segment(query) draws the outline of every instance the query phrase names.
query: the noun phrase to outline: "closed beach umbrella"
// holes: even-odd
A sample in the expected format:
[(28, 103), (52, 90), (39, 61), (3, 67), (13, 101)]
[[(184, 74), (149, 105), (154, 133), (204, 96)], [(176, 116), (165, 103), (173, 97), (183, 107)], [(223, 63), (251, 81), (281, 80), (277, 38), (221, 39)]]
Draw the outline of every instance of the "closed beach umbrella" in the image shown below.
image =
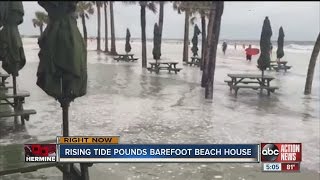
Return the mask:
[(195, 25), (194, 28), (194, 34), (192, 39), (192, 43), (193, 45), (191, 49), (193, 53), (193, 56), (198, 56), (198, 46), (197, 48), (198, 42), (198, 36), (201, 32), (197, 25)]
[[(19, 74), (18, 72), (23, 68), (26, 63), (26, 60), (24, 52), (23, 46), (18, 27), (23, 21), (24, 12), (23, 7), (22, 1), (0, 1), (0, 59), (2, 62), (2, 68), (8, 73), (12, 75), (13, 85), (13, 94), (17, 94), (16, 82), (16, 78)], [(19, 108), (16, 99), (14, 99), (14, 109), (15, 111)], [(17, 120), (17, 116), (14, 117), (15, 123)]]
[(3, 62), (2, 61), (2, 66), (5, 71), (13, 76), (14, 80), (14, 87), (15, 85), (15, 77), (18, 76), (18, 71), (23, 68), (26, 62), (24, 51), (20, 34), (18, 29), (18, 25), (22, 23), (24, 14), (23, 6), (22, 1), (0, 1), (0, 27), (3, 27), (0, 31), (0, 58)]
[(258, 59), (258, 67), (262, 72), (262, 76), (264, 71), (265, 70), (270, 66), (270, 48), (272, 32), (271, 26), (268, 17), (266, 17), (263, 24), (261, 36), (260, 41), (260, 56)]
[(160, 49), (161, 43), (160, 45), (161, 41), (160, 43), (161, 40), (160, 31), (158, 26), (157, 23), (155, 23), (154, 28), (154, 32), (153, 45), (154, 43), (153, 52), (153, 57), (156, 61), (160, 59), (161, 53), (161, 47)]
[[(75, 17), (76, 1), (38, 1), (39, 5), (43, 7), (48, 12), (49, 22), (43, 33), (39, 38), (38, 43), (40, 48), (39, 57), (40, 60), (37, 73), (37, 85), (49, 95), (53, 97), (59, 101), (61, 105), (63, 113), (63, 137), (69, 136), (69, 129), (68, 110), (70, 102), (76, 98), (86, 94), (87, 84), (87, 54), (84, 41), (78, 29)], [(64, 172), (70, 172), (71, 165), (68, 164), (64, 165)], [(67, 179), (68, 173), (63, 173), (63, 179)], [(84, 164), (80, 164), (81, 168), (88, 169)]]
[(60, 1), (38, 1), (39, 5), (43, 7), (48, 12), (49, 22), (44, 32), (40, 37), (38, 42), (40, 49), (39, 56), (40, 60), (37, 73), (37, 85), (49, 95), (53, 97), (59, 101), (63, 110), (63, 136), (68, 136), (68, 104), (76, 98), (86, 94), (87, 84), (87, 54), (84, 42), (78, 29), (74, 14), (77, 2), (68, 1), (64, 2)]
[(126, 53), (129, 53), (131, 50), (130, 39), (131, 35), (129, 30), (127, 27), (126, 36), (126, 40), (125, 49)]
[(282, 26), (281, 28), (280, 26), (278, 39), (277, 44), (278, 42), (277, 53), (276, 51), (277, 55), (277, 59), (280, 60), (284, 55), (283, 47), (284, 45), (284, 32)]

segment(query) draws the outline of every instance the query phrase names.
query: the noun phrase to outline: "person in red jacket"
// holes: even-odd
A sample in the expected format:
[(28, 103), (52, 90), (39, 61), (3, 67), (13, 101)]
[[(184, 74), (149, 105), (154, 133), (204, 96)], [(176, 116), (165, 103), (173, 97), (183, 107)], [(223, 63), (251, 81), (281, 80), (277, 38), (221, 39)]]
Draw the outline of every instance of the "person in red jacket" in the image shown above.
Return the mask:
[(251, 61), (252, 56), (253, 55), (249, 54), (248, 53), (251, 48), (251, 43), (247, 49), (245, 49), (246, 53), (246, 59), (247, 61)]

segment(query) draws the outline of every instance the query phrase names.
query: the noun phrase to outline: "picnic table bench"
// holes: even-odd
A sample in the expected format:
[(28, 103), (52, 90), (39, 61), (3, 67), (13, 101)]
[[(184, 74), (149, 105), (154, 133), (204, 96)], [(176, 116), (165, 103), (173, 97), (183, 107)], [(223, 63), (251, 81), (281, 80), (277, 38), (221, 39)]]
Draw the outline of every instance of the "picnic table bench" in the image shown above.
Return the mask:
[[(27, 92), (20, 92), (15, 94), (8, 93), (0, 94), (0, 105), (9, 105), (14, 109), (8, 111), (0, 112), (0, 118), (9, 117), (15, 117), (15, 122), (16, 120), (16, 118), (20, 116), (21, 118), (21, 124), (23, 125), (25, 124), (25, 120), (29, 121), (29, 116), (33, 114), (36, 114), (36, 111), (32, 109), (23, 109), (23, 104), (25, 101), (25, 97), (29, 97), (31, 93)], [(1, 101), (5, 101), (6, 102), (1, 102)], [(12, 98), (13, 100), (13, 101), (11, 100)]]
[(8, 82), (6, 82), (6, 79), (11, 76), (8, 74), (0, 73), (0, 76), (1, 80), (0, 85), (1, 87), (5, 87), (5, 84), (8, 84)]
[(150, 62), (148, 63), (152, 66), (148, 68), (147, 69), (152, 73), (154, 71), (158, 74), (160, 70), (168, 70), (170, 74), (171, 71), (173, 71), (177, 74), (181, 69), (182, 71), (182, 68), (178, 68), (175, 66), (179, 63), (177, 62), (165, 62), (163, 61), (159, 62)]
[[(5, 146), (1, 145), (0, 148), (0, 177), (6, 175), (17, 173), (24, 173), (31, 172), (46, 168), (54, 167), (58, 168), (61, 172), (65, 172), (63, 165), (64, 163), (57, 163), (53, 162), (43, 163), (27, 163), (25, 162), (25, 158), (24, 145), (22, 144), (10, 144), (12, 145), (7, 145)], [(92, 166), (94, 164), (90, 163), (80, 163), (80, 170), (72, 163), (70, 167), (70, 172), (67, 172), (68, 177), (69, 177), (73, 180), (89, 180), (89, 176), (88, 167)], [(47, 144), (54, 143), (57, 141), (55, 140), (52, 140), (48, 141), (41, 142), (38, 144)]]
[(272, 68), (277, 71), (281, 70), (281, 69), (285, 70), (286, 73), (287, 69), (289, 69), (293, 66), (288, 66), (287, 63), (289, 62), (285, 61), (271, 61), (270, 64), (269, 70), (273, 69)]
[(0, 86), (0, 90), (5, 90), (12, 89), (14, 87), (12, 86)]
[[(230, 80), (225, 80), (225, 82), (229, 85), (230, 89), (231, 92), (233, 88), (234, 92), (235, 90), (235, 96), (237, 96), (237, 93), (240, 88), (248, 88), (256, 90), (260, 89), (262, 93), (263, 88), (264, 89), (266, 89), (268, 93), (268, 97), (270, 94), (270, 92), (274, 92), (274, 91), (279, 88), (275, 86), (270, 86), (270, 80), (271, 82), (274, 78), (274, 77), (267, 75), (262, 76), (261, 74), (228, 74), (228, 76), (232, 79)], [(248, 84), (258, 84), (256, 85), (246, 85)]]
[(187, 64), (191, 65), (189, 66), (195, 65), (196, 66), (200, 66), (200, 62), (201, 58), (197, 57), (191, 57), (191, 62), (187, 62)]
[(133, 54), (118, 54), (118, 57), (116, 57), (113, 59), (119, 61), (117, 62), (122, 61), (126, 61), (128, 62), (131, 61), (133, 62), (139, 59), (137, 58), (132, 57), (135, 55)]

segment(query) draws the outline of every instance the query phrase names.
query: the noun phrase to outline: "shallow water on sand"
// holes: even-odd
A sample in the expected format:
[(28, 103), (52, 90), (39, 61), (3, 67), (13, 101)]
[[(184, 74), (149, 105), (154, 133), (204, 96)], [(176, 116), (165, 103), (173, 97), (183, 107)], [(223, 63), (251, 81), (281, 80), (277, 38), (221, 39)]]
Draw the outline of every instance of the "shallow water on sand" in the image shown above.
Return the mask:
[[(230, 94), (228, 86), (224, 82), (228, 73), (260, 73), (256, 67), (256, 55), (250, 63), (245, 61), (242, 49), (236, 50), (229, 48), (225, 57), (219, 48), (215, 77), (213, 101), (204, 99), (204, 91), (200, 86), (201, 72), (198, 68), (182, 65), (182, 44), (176, 43), (163, 43), (162, 58), (180, 62), (179, 66), (184, 69), (176, 75), (162, 72), (158, 75), (152, 74), (141, 68), (140, 43), (132, 42), (133, 51), (140, 59), (134, 63), (115, 62), (110, 56), (94, 51), (94, 42), (90, 42), (88, 54), (88, 92), (86, 96), (77, 99), (70, 105), (70, 135), (121, 135), (121, 143), (250, 143), (273, 142), (302, 142), (303, 149), (302, 173), (287, 174), (261, 173), (261, 164), (236, 164), (186, 163), (182, 164), (172, 163), (122, 163), (96, 164), (89, 170), (93, 179), (127, 179), (230, 179), (266, 179), (268, 175), (281, 179), (317, 179), (319, 171), (319, 62), (316, 67), (312, 95), (308, 96), (303, 95), (304, 86), (308, 64), (311, 53), (286, 53), (284, 60), (294, 67), (286, 73), (270, 71), (265, 72), (277, 78), (270, 83), (281, 88), (270, 96), (259, 96), (255, 90), (240, 90), (237, 98)], [(35, 84), (38, 61), (37, 55), (38, 51), (36, 41), (32, 40), (24, 45), (28, 62), (18, 78), (19, 89), (29, 91), (32, 95), (26, 99), (25, 108), (32, 108), (37, 110), (37, 114), (31, 116), (24, 129), (14, 130), (12, 119), (5, 121), (0, 121), (0, 144), (34, 142), (52, 139), (61, 134), (61, 109), (58, 102), (48, 96)], [(61, 173), (53, 168), (49, 168), (30, 173), (12, 175), (0, 177), (0, 179), (61, 179)], [(117, 44), (119, 54), (123, 52), (124, 42), (120, 40)], [(152, 43), (148, 43), (148, 59), (152, 59)]]

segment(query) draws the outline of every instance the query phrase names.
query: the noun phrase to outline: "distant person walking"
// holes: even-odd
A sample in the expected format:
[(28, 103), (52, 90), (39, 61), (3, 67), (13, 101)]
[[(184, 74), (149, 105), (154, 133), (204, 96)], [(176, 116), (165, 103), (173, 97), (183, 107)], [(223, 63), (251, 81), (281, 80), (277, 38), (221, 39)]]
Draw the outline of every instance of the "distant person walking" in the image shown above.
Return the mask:
[(245, 49), (245, 44), (243, 44), (243, 49)]
[(253, 55), (249, 54), (249, 52), (251, 49), (251, 43), (247, 49), (245, 49), (246, 53), (246, 60), (251, 62), (252, 56)]
[(236, 42), (234, 45), (235, 51), (237, 47), (237, 46)]
[(227, 48), (227, 44), (228, 43), (224, 42), (223, 41), (222, 48), (224, 54), (224, 56)]

